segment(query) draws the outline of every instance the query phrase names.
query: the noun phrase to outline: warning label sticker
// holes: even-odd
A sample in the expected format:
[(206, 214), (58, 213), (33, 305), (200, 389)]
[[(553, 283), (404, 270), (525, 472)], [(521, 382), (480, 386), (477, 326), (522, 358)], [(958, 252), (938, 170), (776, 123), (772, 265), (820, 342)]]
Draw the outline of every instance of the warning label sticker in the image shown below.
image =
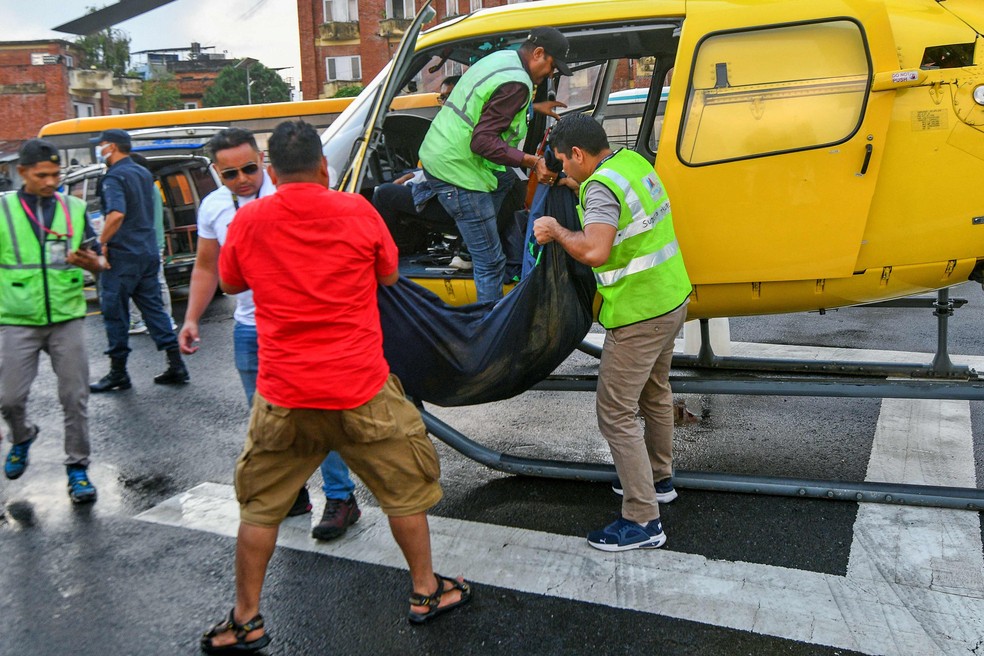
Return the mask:
[(917, 71), (902, 71), (892, 73), (892, 82), (896, 84), (913, 81), (917, 81), (919, 76)]

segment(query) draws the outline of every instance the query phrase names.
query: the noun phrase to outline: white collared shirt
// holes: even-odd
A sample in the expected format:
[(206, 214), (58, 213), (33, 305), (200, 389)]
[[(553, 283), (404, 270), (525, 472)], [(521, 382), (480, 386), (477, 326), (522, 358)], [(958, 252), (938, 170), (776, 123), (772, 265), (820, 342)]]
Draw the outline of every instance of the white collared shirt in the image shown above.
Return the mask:
[[(202, 201), (198, 211), (197, 230), (199, 238), (216, 239), (220, 246), (225, 242), (228, 228), (235, 216), (236, 210), (233, 193), (226, 186), (221, 186), (206, 196)], [(255, 327), (255, 307), (253, 303), (252, 291), (248, 290), (237, 295), (234, 317), (237, 322)], [(240, 208), (259, 197), (265, 197), (276, 193), (276, 188), (265, 171), (258, 196), (235, 196)]]

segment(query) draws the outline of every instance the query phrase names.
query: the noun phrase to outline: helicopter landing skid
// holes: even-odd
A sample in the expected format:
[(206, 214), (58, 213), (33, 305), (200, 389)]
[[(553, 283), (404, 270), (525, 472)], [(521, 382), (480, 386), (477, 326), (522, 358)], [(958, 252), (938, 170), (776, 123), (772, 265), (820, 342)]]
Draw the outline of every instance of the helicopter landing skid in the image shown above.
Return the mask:
[[(673, 483), (675, 488), (805, 498), (946, 508), (978, 511), (984, 509), (984, 489), (884, 483), (803, 479), (674, 470)], [(515, 456), (494, 450), (477, 443), (425, 410), (421, 409), (423, 420), (430, 433), (465, 456), (492, 469), (511, 474), (592, 482), (613, 482), (618, 478), (612, 464), (552, 460)]]
[[(911, 307), (931, 305), (938, 320), (937, 352), (931, 365), (891, 363), (816, 361), (715, 356), (711, 349), (707, 321), (701, 319), (702, 347), (698, 356), (674, 356), (673, 368), (712, 369), (711, 375), (690, 373), (669, 377), (675, 393), (917, 399), (984, 400), (984, 382), (972, 368), (952, 365), (947, 350), (947, 321), (953, 310), (967, 302), (961, 299), (949, 300), (948, 290), (940, 290), (935, 303), (930, 299), (903, 299), (877, 305)], [(984, 510), (984, 489), (872, 482), (855, 482), (674, 470), (674, 487), (712, 491), (971, 510)], [(427, 431), (465, 456), (495, 470), (513, 474), (594, 482), (613, 482), (617, 477), (613, 464), (553, 460), (515, 456), (488, 448), (474, 441), (420, 407)], [(569, 376), (552, 375), (531, 389), (561, 391), (596, 391), (597, 376)], [(586, 341), (580, 347), (585, 353), (600, 356), (600, 348)], [(912, 378), (907, 380), (887, 380), (888, 376)], [(740, 377), (723, 372), (741, 370)]]
[[(701, 343), (700, 351), (695, 355), (675, 354), (673, 360), (673, 368), (685, 368), (748, 372), (764, 372), (776, 374), (830, 374), (865, 377), (902, 377), (963, 380), (979, 380), (979, 374), (971, 367), (953, 364), (948, 353), (948, 321), (956, 309), (966, 304), (967, 299), (949, 299), (949, 289), (938, 290), (936, 300), (929, 297), (909, 297), (864, 305), (860, 307), (932, 308), (937, 319), (937, 348), (932, 364), (885, 362), (861, 362), (822, 360), (800, 360), (789, 358), (777, 358), (718, 356), (712, 349), (708, 319), (700, 319)], [(601, 345), (585, 340), (577, 348), (583, 352), (594, 357), (601, 357)]]

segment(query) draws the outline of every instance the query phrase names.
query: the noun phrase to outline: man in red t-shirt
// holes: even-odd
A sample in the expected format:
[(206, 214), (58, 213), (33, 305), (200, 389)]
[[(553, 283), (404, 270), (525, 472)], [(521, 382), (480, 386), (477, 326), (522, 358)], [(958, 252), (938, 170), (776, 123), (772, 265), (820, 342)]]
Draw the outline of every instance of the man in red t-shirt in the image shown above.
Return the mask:
[(469, 601), (473, 591), (465, 580), (442, 577), (433, 573), (426, 511), (441, 499), (438, 457), (417, 409), (408, 400), (384, 358), (376, 293), (378, 284), (391, 285), (398, 279), (398, 251), (381, 218), (362, 196), (331, 191), (320, 139), (312, 127), (302, 122), (284, 122), (277, 127), (268, 142), (272, 177), (278, 192), (242, 207), (231, 225), (220, 256), (219, 269), (222, 291), (232, 294), (253, 290), (259, 339), (259, 372), (246, 444), (237, 462), (235, 481), (241, 515), (236, 554), (236, 603), (227, 620), (216, 624), (201, 640), (205, 653), (226, 653), (259, 650), (269, 643), (259, 611), (260, 593), (280, 525), (300, 489), (331, 449), (337, 451), (374, 494), (407, 561), (413, 585), (408, 620), (419, 624)]

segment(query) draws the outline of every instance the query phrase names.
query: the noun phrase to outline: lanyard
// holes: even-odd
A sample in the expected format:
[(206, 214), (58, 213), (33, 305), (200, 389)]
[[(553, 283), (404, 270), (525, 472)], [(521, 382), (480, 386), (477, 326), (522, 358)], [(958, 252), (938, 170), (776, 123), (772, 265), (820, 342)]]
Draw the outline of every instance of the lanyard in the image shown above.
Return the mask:
[(30, 220), (43, 230), (46, 234), (55, 236), (60, 239), (72, 239), (74, 233), (71, 219), (67, 205), (63, 196), (56, 194), (55, 196), (62, 208), (66, 221), (68, 229), (68, 233), (64, 234), (50, 229), (44, 225), (43, 221), (39, 221), (35, 214), (30, 209), (22, 196), (18, 195), (22, 207)]
[[(230, 190), (232, 196), (232, 200), (236, 211), (240, 208), (240, 205), (238, 197), (235, 193)], [(256, 195), (250, 200), (256, 200), (260, 198), (261, 188), (256, 192)]]
[(600, 160), (596, 169), (602, 166), (603, 164), (616, 155), (623, 149), (619, 147), (619, 149), (611, 153), (607, 156), (601, 160)]

